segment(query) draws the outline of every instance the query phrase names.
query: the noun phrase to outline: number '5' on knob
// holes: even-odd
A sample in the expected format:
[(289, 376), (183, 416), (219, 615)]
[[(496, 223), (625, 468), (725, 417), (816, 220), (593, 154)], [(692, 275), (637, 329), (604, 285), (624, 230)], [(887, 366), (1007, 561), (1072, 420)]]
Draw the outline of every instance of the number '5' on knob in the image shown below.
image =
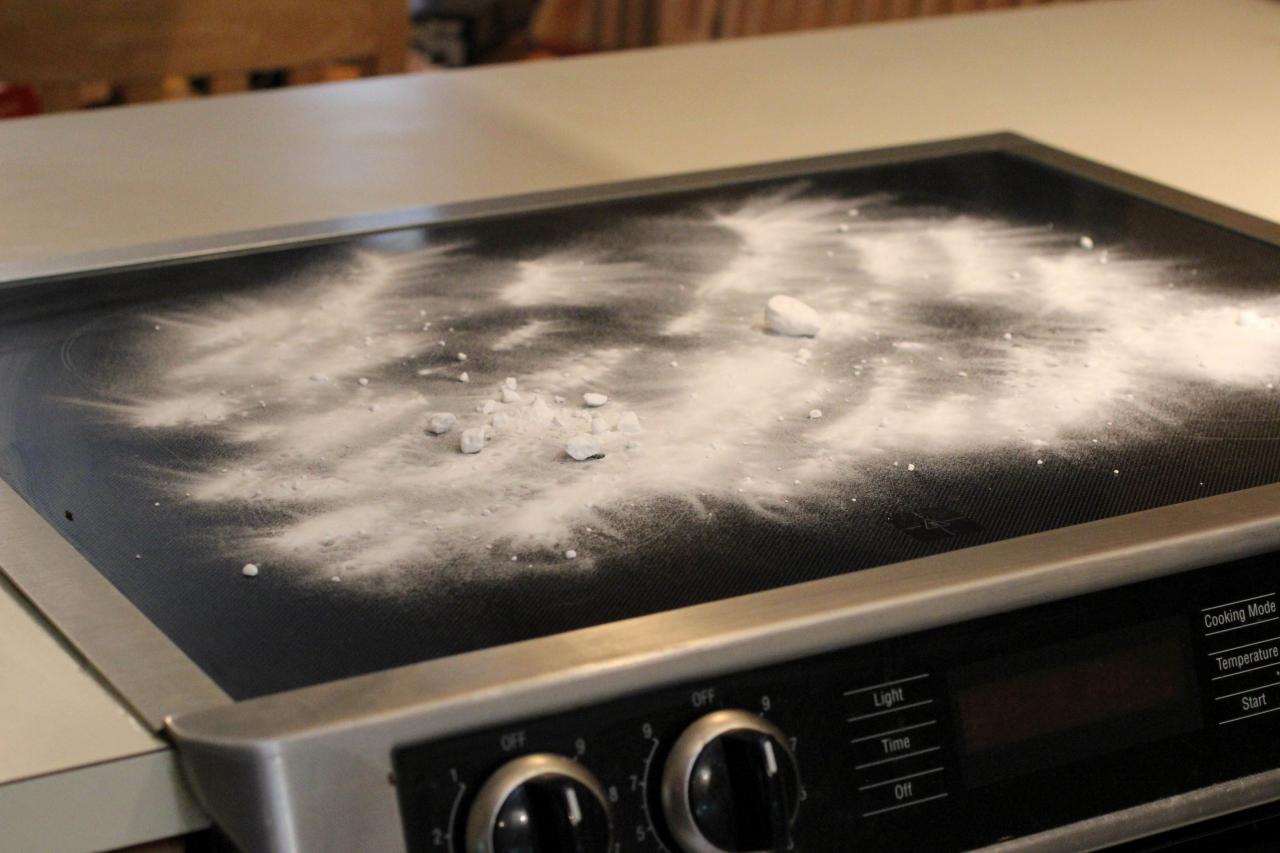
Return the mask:
[(603, 789), (594, 776), (579, 764), (564, 757), (537, 753), (510, 761), (493, 774), (479, 791), (468, 815), (466, 834), (468, 853), (609, 853), (611, 841), (610, 818)]
[(795, 761), (782, 731), (758, 717), (742, 711), (721, 711), (703, 717), (687, 729), (675, 743), (664, 767), (662, 794), (663, 809), (673, 836), (686, 853), (771, 853), (788, 849), (798, 805), (799, 779)]

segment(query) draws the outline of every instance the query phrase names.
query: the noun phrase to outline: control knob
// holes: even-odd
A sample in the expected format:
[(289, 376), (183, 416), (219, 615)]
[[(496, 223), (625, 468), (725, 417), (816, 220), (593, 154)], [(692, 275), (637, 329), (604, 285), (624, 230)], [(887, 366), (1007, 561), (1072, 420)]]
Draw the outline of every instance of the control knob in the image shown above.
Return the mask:
[(791, 828), (796, 818), (800, 785), (797, 766), (784, 734), (775, 725), (747, 712), (726, 709), (700, 718), (677, 739), (665, 763), (662, 786), (662, 806), (671, 833), (685, 853), (772, 853), (790, 848)]
[(468, 815), (466, 827), (467, 853), (609, 853), (611, 841), (610, 818), (604, 791), (595, 777), (578, 763), (557, 755), (533, 754), (512, 760), (495, 772), (479, 790)]

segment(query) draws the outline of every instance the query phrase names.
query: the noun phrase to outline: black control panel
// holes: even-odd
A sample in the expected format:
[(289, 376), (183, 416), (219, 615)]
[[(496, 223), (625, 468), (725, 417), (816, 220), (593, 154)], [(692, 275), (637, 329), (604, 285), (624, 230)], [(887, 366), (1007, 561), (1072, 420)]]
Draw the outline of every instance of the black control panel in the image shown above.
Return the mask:
[[(749, 671), (732, 672), (494, 729), (397, 749), (392, 759), (407, 843), (411, 851), (458, 851), (510, 820), (512, 804), (541, 802), (517, 816), (563, 847), (528, 842), (522, 849), (602, 849), (598, 825), (587, 843), (572, 847), (589, 822), (583, 797), (597, 797), (609, 824), (609, 852), (768, 849), (877, 851), (968, 849), (1046, 829), (1280, 766), (1280, 631), (1280, 554), (1185, 573)], [(563, 779), (545, 770), (516, 772), (533, 755), (565, 762)], [(538, 799), (528, 792), (548, 787), (560, 793)], [(715, 832), (723, 843), (699, 847)]]

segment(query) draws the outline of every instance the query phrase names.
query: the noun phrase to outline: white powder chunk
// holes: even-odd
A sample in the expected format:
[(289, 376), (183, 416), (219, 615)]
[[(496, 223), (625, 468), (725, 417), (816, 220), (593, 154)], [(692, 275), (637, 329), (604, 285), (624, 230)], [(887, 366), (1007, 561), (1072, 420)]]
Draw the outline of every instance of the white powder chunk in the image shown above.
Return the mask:
[(817, 312), (806, 304), (792, 297), (779, 294), (769, 299), (766, 305), (765, 317), (767, 327), (775, 333), (790, 336), (812, 337), (817, 335), (821, 326), (821, 320)]
[(460, 352), (455, 356), (459, 362), (465, 362), (469, 356), (464, 352)]
[(504, 385), (500, 390), (500, 397), (503, 403), (511, 404), (516, 403), (521, 401), (521, 396), (519, 393)]
[(578, 461), (584, 461), (602, 455), (601, 444), (596, 436), (584, 433), (579, 433), (568, 440), (565, 449), (569, 456)]
[(1002, 338), (1006, 341), (1010, 341), (1014, 338), (1011, 332), (1007, 332), (1002, 335)]
[(565, 557), (571, 560), (577, 558), (577, 553), (575, 549), (570, 549), (565, 551)]
[(363, 387), (369, 385), (369, 379), (362, 377), (357, 380), (359, 385)]
[(470, 382), (470, 378), (468, 372), (464, 371), (459, 375), (458, 380), (463, 383), (467, 383)]
[(608, 424), (604, 418), (600, 416), (597, 416), (592, 418), (590, 426), (592, 434), (597, 435), (603, 434), (609, 431), (609, 427)]
[(633, 435), (641, 433), (642, 429), (639, 418), (634, 411), (627, 411), (622, 413), (618, 420), (617, 429), (624, 434)]
[(259, 567), (252, 563), (246, 563), (242, 569), (242, 574), (247, 577), (256, 577), (259, 573)]
[(453, 413), (445, 412), (431, 414), (429, 418), (427, 430), (435, 435), (442, 435), (450, 431), (457, 421), (456, 417)]
[(819, 419), (823, 417), (823, 412), (819, 409), (813, 409), (809, 411), (808, 417), (811, 419)]
[(1094, 248), (1094, 242), (1091, 237), (1084, 235), (1079, 238), (1078, 245), (1085, 250), (1090, 250)]
[(914, 464), (910, 463), (907, 466), (907, 470), (910, 471), (914, 471), (916, 470), (916, 466)]
[(586, 406), (595, 408), (605, 405), (608, 400), (607, 395), (593, 392), (588, 392), (583, 394), (583, 400)]
[(497, 411), (498, 402), (491, 400), (486, 401), (478, 407), (478, 411), (484, 414), (492, 414)]
[(515, 391), (518, 387), (518, 383), (515, 377), (508, 377), (504, 379), (503, 387)]
[(483, 449), (486, 439), (486, 431), (482, 428), (470, 428), (463, 431), (460, 440), (460, 449), (462, 453), (469, 454), (474, 454), (478, 453)]

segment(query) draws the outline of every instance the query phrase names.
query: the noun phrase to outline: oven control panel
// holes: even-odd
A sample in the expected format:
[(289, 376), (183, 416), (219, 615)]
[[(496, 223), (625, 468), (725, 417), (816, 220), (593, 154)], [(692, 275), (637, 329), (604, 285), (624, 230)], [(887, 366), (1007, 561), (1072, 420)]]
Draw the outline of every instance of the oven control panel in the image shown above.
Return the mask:
[(719, 851), (869, 851), (969, 849), (1044, 830), (1280, 766), (1280, 655), (1280, 556), (1263, 556), (746, 671), (734, 671), (438, 741), (403, 745), (392, 756), (406, 843), (410, 851), (560, 851), (711, 853)]

